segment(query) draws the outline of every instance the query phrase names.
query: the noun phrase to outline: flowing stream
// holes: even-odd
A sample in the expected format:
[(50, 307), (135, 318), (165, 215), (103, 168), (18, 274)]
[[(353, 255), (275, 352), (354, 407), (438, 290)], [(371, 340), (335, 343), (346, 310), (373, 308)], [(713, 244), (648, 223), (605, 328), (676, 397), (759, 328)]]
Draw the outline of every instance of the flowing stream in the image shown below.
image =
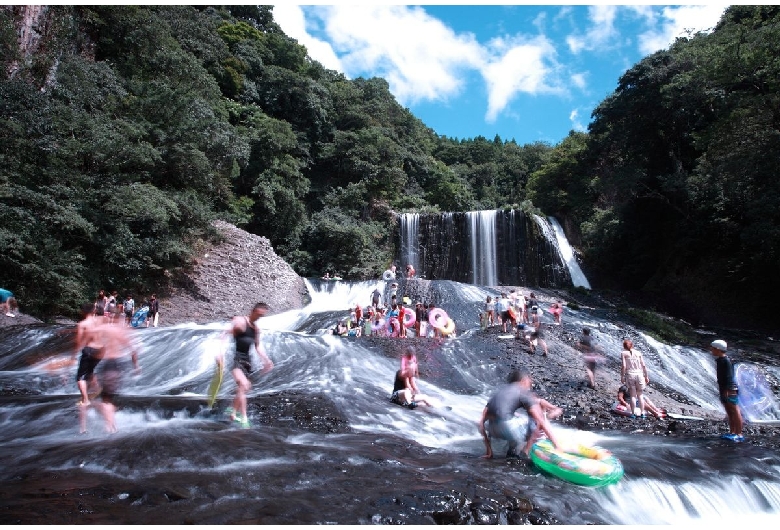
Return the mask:
[[(47, 480), (73, 481), (73, 488), (109, 484), (114, 511), (103, 522), (154, 523), (236, 521), (234, 515), (263, 505), (263, 516), (246, 519), (284, 523), (371, 523), (372, 514), (383, 514), (382, 499), (398, 493), (407, 466), (426, 476), (426, 487), (486, 483), (527, 496), (566, 524), (682, 524), (687, 522), (776, 520), (780, 513), (780, 456), (761, 447), (725, 443), (720, 439), (692, 440), (576, 431), (559, 426), (566, 435), (605, 446), (620, 458), (626, 471), (620, 483), (599, 489), (574, 486), (530, 470), (507, 469), (502, 459), (480, 460), (484, 448), (475, 426), (483, 406), (498, 384), (496, 363), (476, 338), (476, 310), (492, 290), (448, 281), (433, 282), (440, 303), (459, 324), (458, 338), (431, 342), (426, 352), (426, 378), (420, 381), (421, 392), (435, 396), (449, 407), (435, 412), (412, 411), (387, 403), (398, 361), (369, 340), (336, 338), (327, 331), (356, 304), (366, 305), (379, 282), (310, 284), (312, 302), (306, 308), (260, 319), (264, 345), (276, 366), (268, 375), (255, 375), (249, 401), (256, 404), (253, 429), (243, 430), (218, 419), (206, 408), (205, 394), (214, 370), (214, 355), (229, 346), (223, 335), (227, 322), (132, 330), (132, 340), (140, 351), (141, 374), (127, 376), (115, 434), (104, 434), (99, 416), (90, 410), (88, 435), (78, 434), (74, 365), (61, 365), (71, 350), (72, 337), (62, 325), (3, 329), (0, 338), (0, 457), (4, 504), (23, 502), (12, 493), (34, 478), (43, 490)], [(661, 374), (667, 387), (697, 389), (690, 394), (703, 408), (721, 409), (714, 388), (714, 364), (706, 351), (654, 343), (655, 351), (646, 355), (652, 374)], [(324, 418), (303, 418), (334, 425), (333, 432), (296, 429), (296, 399), (315, 408), (321, 402)], [(566, 315), (570, 322), (603, 330), (610, 325), (581, 310)], [(227, 406), (235, 388), (228, 376), (220, 392), (220, 406)], [(266, 425), (257, 420), (265, 408), (287, 411)], [(148, 508), (155, 489), (164, 490), (168, 502)], [(619, 355), (603, 334), (609, 355)]]

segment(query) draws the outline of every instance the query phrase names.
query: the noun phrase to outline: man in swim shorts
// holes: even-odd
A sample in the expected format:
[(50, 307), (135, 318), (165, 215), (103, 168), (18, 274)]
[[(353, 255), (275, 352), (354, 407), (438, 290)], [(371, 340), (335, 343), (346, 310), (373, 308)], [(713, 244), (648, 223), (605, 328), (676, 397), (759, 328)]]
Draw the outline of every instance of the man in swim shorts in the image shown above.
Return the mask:
[[(86, 387), (86, 383), (84, 379), (77, 381), (82, 392), (82, 405), (80, 409), (80, 426), (82, 434), (86, 432), (87, 405), (91, 403), (104, 418), (107, 432), (112, 433), (117, 431), (115, 420), (116, 404), (114, 400), (119, 390), (123, 374), (127, 369), (125, 358), (129, 352), (135, 370), (138, 370), (138, 353), (128, 335), (128, 331), (121, 320), (108, 324), (102, 316), (90, 316), (91, 322), (85, 318), (82, 322), (86, 321), (80, 339), (88, 341), (87, 347), (95, 348), (100, 352), (97, 358), (100, 362), (99, 367), (97, 362), (91, 365), (93, 356), (86, 357), (82, 352), (82, 362), (88, 363), (85, 371), (89, 372), (90, 365), (96, 374), (95, 378), (99, 381), (101, 389), (99, 396), (100, 402), (95, 401), (84, 404)], [(81, 311), (93, 311), (94, 306), (90, 304), (85, 304)], [(81, 362), (78, 373), (82, 372)]]
[[(72, 356), (74, 360), (79, 351), (81, 351), (76, 377), (77, 386), (81, 395), (81, 400), (79, 405), (85, 408), (90, 405), (88, 393), (88, 386), (96, 384), (95, 370), (102, 357), (103, 344), (99, 335), (99, 328), (104, 322), (104, 316), (94, 316), (94, 304), (87, 302), (81, 306), (82, 319), (76, 326), (75, 350)], [(84, 425), (81, 432), (85, 432)]]
[(496, 310), (500, 318), (502, 325), (502, 329), (505, 334), (507, 330), (507, 324), (510, 323), (514, 327), (515, 323), (510, 317), (509, 309), (510, 305), (508, 300), (504, 293), (500, 293), (500, 294), (496, 302)]
[(265, 303), (261, 302), (256, 304), (248, 316), (233, 318), (230, 330), (235, 342), (235, 348), (234, 352), (232, 374), (236, 383), (236, 394), (234, 398), (232, 411), (229, 412), (231, 419), (240, 423), (242, 427), (247, 428), (251, 427), (247, 415), (247, 403), (246, 394), (251, 388), (251, 383), (248, 378), (252, 371), (251, 355), (250, 351), (253, 346), (264, 363), (263, 373), (267, 373), (274, 367), (273, 363), (266, 353), (260, 342), (260, 331), (256, 322), (268, 312), (269, 306)]
[[(490, 437), (507, 440), (509, 444), (507, 457), (518, 456), (523, 444), (522, 452), (527, 456), (533, 444), (544, 432), (556, 448), (560, 447), (547, 419), (554, 419), (561, 414), (563, 410), (536, 396), (531, 390), (532, 381), (529, 373), (522, 369), (511, 372), (508, 383), (498, 389), (485, 406), (478, 427), (486, 448), (486, 453), (482, 458), (492, 458), (493, 454)], [(527, 425), (515, 418), (515, 412), (519, 409), (524, 409), (529, 417)]]
[(727, 347), (727, 343), (723, 340), (718, 339), (712, 342), (710, 346), (710, 351), (715, 358), (716, 362), (716, 371), (720, 400), (724, 407), (728, 418), (730, 432), (722, 437), (739, 443), (744, 440), (742, 433), (743, 425), (743, 421), (739, 405), (739, 400), (738, 396), (739, 390), (736, 380), (734, 367), (730, 358), (726, 355)]

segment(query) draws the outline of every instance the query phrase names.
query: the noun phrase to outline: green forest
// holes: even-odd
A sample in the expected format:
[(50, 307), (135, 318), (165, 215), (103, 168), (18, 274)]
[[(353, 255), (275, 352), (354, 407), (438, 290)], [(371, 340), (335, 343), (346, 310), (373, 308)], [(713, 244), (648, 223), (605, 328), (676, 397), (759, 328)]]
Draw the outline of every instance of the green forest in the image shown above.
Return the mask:
[[(780, 6), (731, 6), (713, 31), (679, 39), (667, 50), (645, 57), (619, 77), (615, 90), (594, 109), (588, 132), (572, 132), (558, 144), (517, 144), (513, 139), (441, 137), (395, 100), (384, 78), (349, 79), (311, 59), (305, 48), (282, 32), (268, 6), (47, 6), (41, 43), (32, 54), (17, 37), (24, 6), (0, 7), (0, 56), (4, 74), (0, 83), (0, 286), (15, 292), (25, 312), (44, 318), (73, 313), (78, 300), (91, 299), (99, 288), (162, 293), (190, 263), (199, 245), (217, 236), (209, 223), (218, 217), (270, 240), (274, 248), (301, 276), (317, 276), (329, 270), (349, 279), (376, 278), (393, 258), (396, 213), (515, 208), (557, 216), (581, 253), (585, 272), (594, 288), (637, 293), (655, 307), (697, 323), (745, 323), (776, 328), (778, 312), (759, 308), (780, 294)], [(751, 300), (740, 308), (732, 299)]]

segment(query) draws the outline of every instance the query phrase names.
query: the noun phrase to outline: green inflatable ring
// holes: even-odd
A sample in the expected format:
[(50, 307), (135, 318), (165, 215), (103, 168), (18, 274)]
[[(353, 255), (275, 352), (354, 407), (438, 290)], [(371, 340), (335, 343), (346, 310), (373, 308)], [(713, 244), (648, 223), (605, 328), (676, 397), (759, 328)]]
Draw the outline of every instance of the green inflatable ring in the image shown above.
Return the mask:
[(598, 446), (589, 447), (578, 446), (569, 450), (573, 452), (557, 451), (549, 440), (545, 439), (534, 444), (531, 449), (530, 456), (533, 463), (541, 470), (552, 475), (572, 483), (585, 486), (600, 487), (618, 482), (624, 474), (622, 463), (608, 451)]

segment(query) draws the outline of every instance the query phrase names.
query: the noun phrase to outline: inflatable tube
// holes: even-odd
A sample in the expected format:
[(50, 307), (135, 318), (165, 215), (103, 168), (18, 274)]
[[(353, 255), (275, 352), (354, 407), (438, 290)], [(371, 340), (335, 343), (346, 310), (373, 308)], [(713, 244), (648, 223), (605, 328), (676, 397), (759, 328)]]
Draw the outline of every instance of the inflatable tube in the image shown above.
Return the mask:
[(509, 315), (511, 320), (516, 321), (517, 319), (516, 313), (513, 307), (510, 306), (507, 311)]
[(134, 315), (131, 320), (132, 327), (138, 327), (142, 325), (146, 320), (149, 308), (147, 306), (136, 311)]
[(547, 438), (534, 444), (531, 449), (530, 456), (533, 463), (541, 470), (566, 481), (579, 485), (599, 487), (617, 483), (622, 477), (624, 472), (622, 463), (606, 449), (596, 446), (590, 447), (579, 444), (573, 447), (568, 447), (566, 452), (556, 449)]
[(548, 308), (548, 311), (553, 315), (557, 315), (562, 314), (563, 310), (564, 309), (560, 306), (556, 306), (558, 307), (554, 307)]
[(773, 394), (762, 370), (756, 365), (745, 363), (738, 363), (735, 369), (735, 377), (739, 390), (739, 405), (746, 420), (750, 422), (777, 421), (780, 410), (780, 406)]
[(388, 270), (384, 271), (384, 272), (382, 276), (383, 280), (387, 281), (395, 279), (395, 275), (392, 271)]
[(633, 414), (630, 408), (623, 405), (616, 401), (613, 404), (610, 410), (613, 414), (629, 417)]
[(439, 308), (435, 308), (429, 312), (429, 316), (428, 321), (430, 325), (434, 328), (440, 329), (446, 326), (447, 322), (449, 318), (447, 314), (443, 309)]
[(407, 310), (404, 312), (403, 321), (403, 325), (408, 328), (409, 328), (413, 327), (416, 322), (416, 317), (415, 313)]
[(446, 325), (442, 328), (441, 327), (441, 332), (444, 336), (448, 336), (452, 334), (455, 330), (455, 324), (453, 320), (448, 318)]
[(384, 318), (380, 318), (380, 319), (373, 321), (372, 320), (371, 329), (373, 331), (378, 331), (382, 329), (386, 326), (386, 322)]

